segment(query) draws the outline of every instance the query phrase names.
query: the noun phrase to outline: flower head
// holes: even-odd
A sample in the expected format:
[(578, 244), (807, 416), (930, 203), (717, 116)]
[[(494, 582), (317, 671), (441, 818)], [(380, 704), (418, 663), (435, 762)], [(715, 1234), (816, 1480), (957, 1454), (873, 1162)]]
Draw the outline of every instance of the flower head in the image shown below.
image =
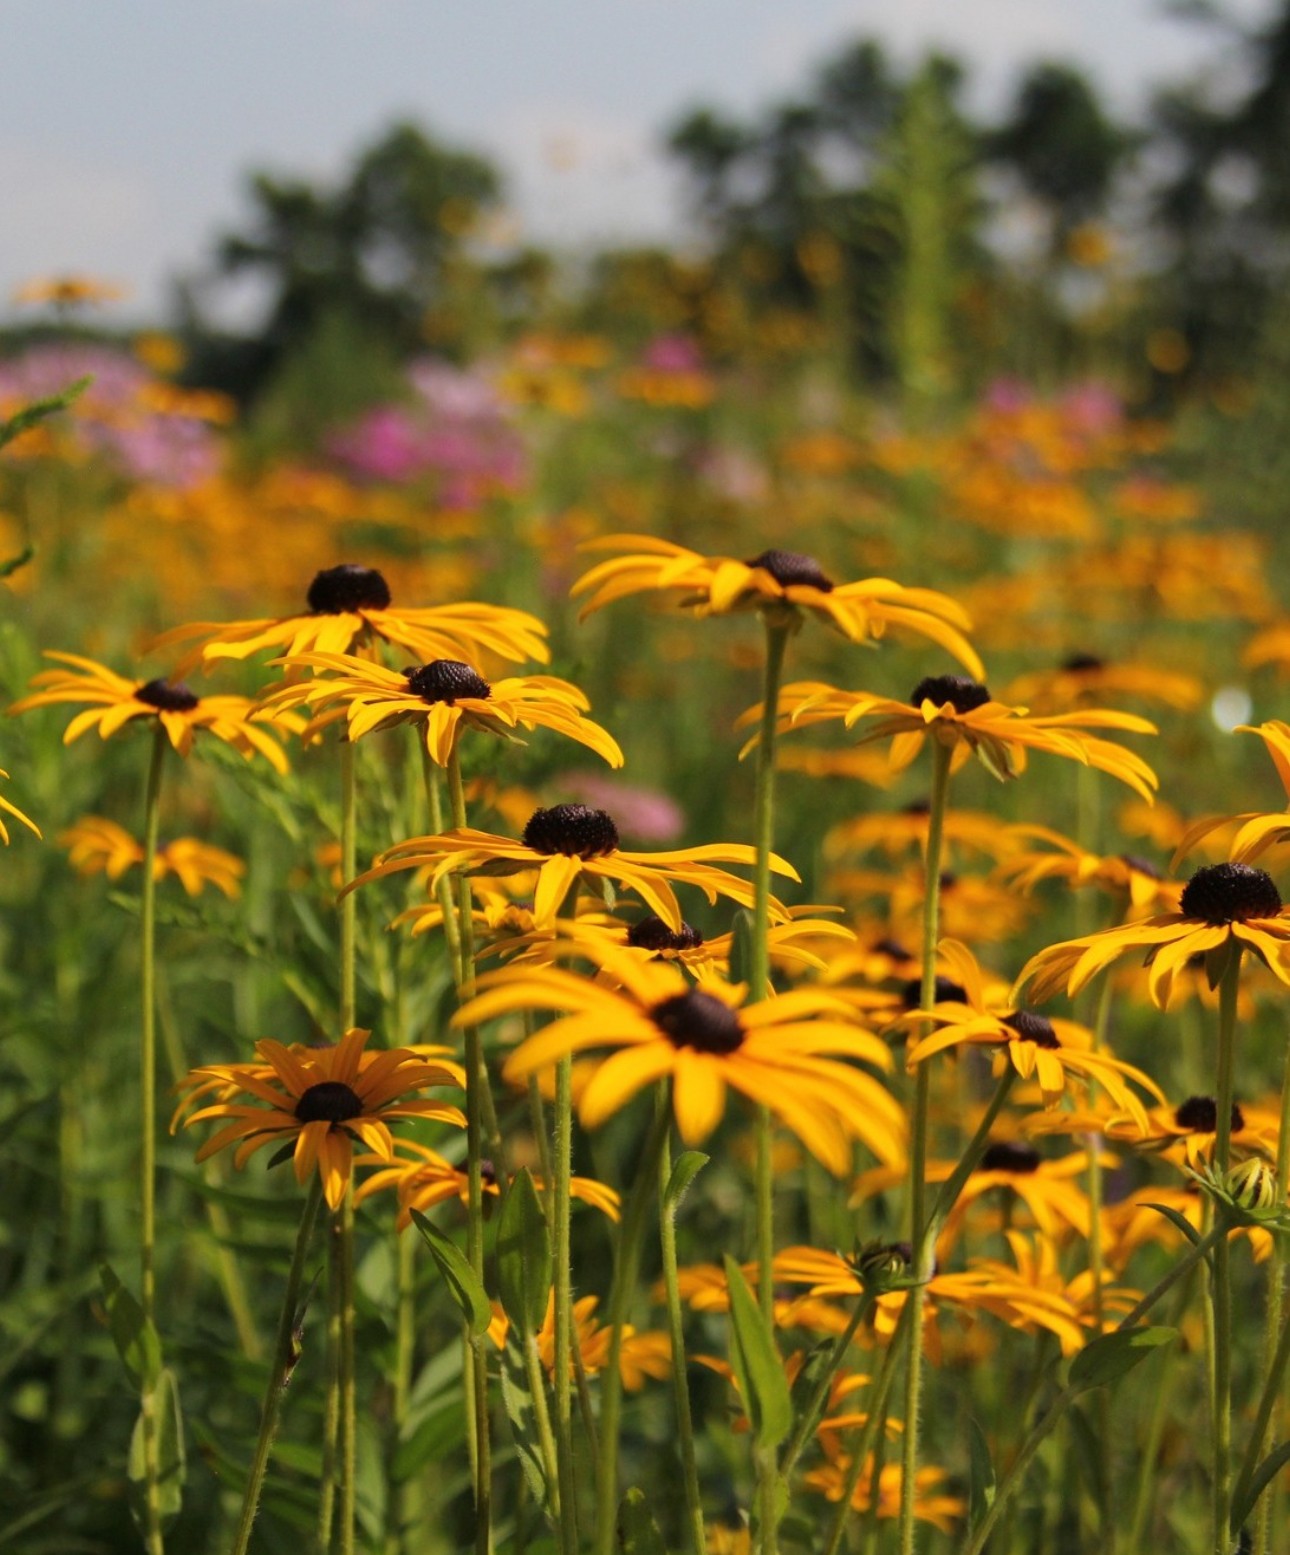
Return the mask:
[(665, 540), (641, 534), (621, 534), (588, 541), (584, 549), (629, 551), (595, 565), (574, 584), (573, 595), (591, 595), (581, 612), (584, 617), (614, 601), (640, 592), (678, 591), (680, 605), (700, 617), (760, 609), (796, 626), (806, 610), (855, 642), (881, 638), (889, 627), (911, 631), (938, 643), (976, 675), (985, 671), (965, 635), (971, 623), (960, 607), (944, 595), (931, 590), (905, 587), (881, 577), (848, 583), (835, 583), (812, 556), (771, 548), (745, 562), (726, 557), (707, 557)]
[[(239, 897), (247, 866), (232, 854), (188, 836), (159, 844), (154, 859), (154, 879), (161, 880), (173, 872), (189, 896), (198, 896), (207, 883), (215, 886), (229, 898)], [(59, 834), (57, 840), (67, 851), (72, 867), (81, 875), (104, 873), (109, 880), (117, 880), (129, 869), (144, 864), (144, 847), (122, 827), (105, 817), (85, 816)]]
[(236, 1145), (234, 1161), (239, 1168), (263, 1146), (278, 1143), (291, 1147), (297, 1181), (303, 1184), (316, 1167), (320, 1174), (327, 1203), (333, 1210), (340, 1205), (351, 1177), (354, 1139), (385, 1161), (394, 1160), (393, 1139), (387, 1125), (394, 1118), (418, 1117), (464, 1126), (464, 1116), (455, 1105), (408, 1097), (431, 1086), (457, 1085), (459, 1075), (406, 1047), (365, 1054), (368, 1031), (353, 1029), (337, 1045), (317, 1049), (289, 1048), (269, 1038), (255, 1044), (261, 1063), (205, 1066), (191, 1071), (180, 1088), (188, 1093), (172, 1123), (172, 1131), (191, 1102), (215, 1091), (221, 1099), (182, 1118), (186, 1127), (211, 1119), (231, 1119), (200, 1148), (198, 1162), (231, 1145)]

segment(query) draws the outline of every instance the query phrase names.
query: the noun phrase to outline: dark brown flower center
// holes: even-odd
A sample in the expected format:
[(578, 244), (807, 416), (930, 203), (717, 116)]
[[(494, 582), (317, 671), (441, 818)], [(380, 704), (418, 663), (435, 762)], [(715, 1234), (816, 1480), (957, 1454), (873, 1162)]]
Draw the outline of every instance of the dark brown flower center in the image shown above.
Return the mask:
[(999, 1142), (990, 1145), (983, 1153), (978, 1170), (994, 1171), (1020, 1175), (1029, 1175), (1035, 1173), (1041, 1163), (1041, 1158), (1037, 1150), (1030, 1146), (1018, 1143)]
[[(963, 986), (947, 977), (938, 975), (935, 981), (935, 990), (934, 999), (937, 1004), (945, 1002), (967, 1003), (967, 994)], [(902, 985), (901, 996), (904, 1007), (911, 1011), (920, 1007), (922, 992), (922, 982), (920, 978), (911, 978)]]
[(902, 814), (910, 817), (930, 815), (930, 799), (922, 798), (910, 802), (902, 807)]
[(155, 679), (137, 687), (133, 698), (161, 711), (180, 712), (192, 711), (198, 706), (200, 698), (183, 682), (173, 682), (163, 679)]
[(1047, 1049), (1057, 1049), (1061, 1046), (1051, 1021), (1046, 1017), (1034, 1011), (1026, 1009), (1020, 1009), (1003, 1019), (1003, 1024), (1013, 1030), (1018, 1037)]
[(586, 859), (607, 855), (619, 848), (619, 835), (615, 822), (607, 812), (578, 804), (564, 804), (536, 810), (527, 822), (522, 835), (523, 844), (536, 852), (548, 855), (558, 854)]
[(735, 1010), (714, 996), (694, 989), (661, 1001), (650, 1010), (650, 1018), (676, 1048), (691, 1048), (697, 1051), (719, 1055), (734, 1053), (742, 1044), (745, 1034)]
[(909, 704), (917, 709), (925, 700), (929, 700), (938, 708), (948, 703), (960, 714), (965, 714), (991, 701), (990, 692), (986, 686), (967, 677), (957, 675), (927, 676), (917, 684), (910, 696)]
[(748, 561), (746, 565), (766, 570), (781, 586), (798, 585), (809, 585), (822, 592), (831, 592), (835, 586), (823, 571), (815, 559), (807, 555), (779, 549), (768, 549)]
[(1223, 863), (1200, 868), (1189, 880), (1181, 895), (1180, 907), (1184, 916), (1216, 925), (1277, 916), (1283, 904), (1275, 883), (1265, 871), (1240, 863)]
[(662, 919), (650, 914), (630, 926), (627, 935), (627, 945), (646, 949), (657, 954), (669, 951), (676, 952), (698, 948), (705, 942), (702, 933), (683, 921), (679, 930), (673, 931)]
[(902, 944), (893, 938), (884, 938), (877, 941), (872, 947), (875, 954), (885, 955), (895, 961), (908, 961), (913, 959), (911, 952)]
[(452, 706), (459, 697), (483, 700), (490, 698), (492, 688), (471, 666), (463, 662), (443, 659), (404, 671), (410, 691), (428, 703), (446, 703)]
[(390, 589), (382, 574), (375, 569), (352, 564), (343, 564), (318, 572), (308, 590), (306, 602), (311, 613), (336, 615), (366, 609), (387, 610), (391, 603)]
[[(1179, 1105), (1174, 1114), (1174, 1122), (1177, 1127), (1193, 1133), (1209, 1134), (1217, 1131), (1217, 1100), (1208, 1096), (1192, 1096)], [(1239, 1132), (1245, 1125), (1244, 1116), (1238, 1104), (1233, 1103), (1231, 1110), (1230, 1127), (1233, 1132)]]
[(1163, 871), (1153, 862), (1139, 855), (1133, 854), (1122, 854), (1119, 859), (1132, 871), (1157, 881), (1165, 879)]
[(1105, 667), (1105, 661), (1096, 655), (1085, 653), (1077, 653), (1068, 657), (1061, 666), (1063, 670), (1069, 673), (1091, 673), (1099, 671)]
[(363, 1112), (363, 1102), (349, 1086), (341, 1081), (324, 1081), (310, 1087), (303, 1092), (295, 1108), (295, 1117), (303, 1123), (322, 1121), (341, 1123), (360, 1116)]

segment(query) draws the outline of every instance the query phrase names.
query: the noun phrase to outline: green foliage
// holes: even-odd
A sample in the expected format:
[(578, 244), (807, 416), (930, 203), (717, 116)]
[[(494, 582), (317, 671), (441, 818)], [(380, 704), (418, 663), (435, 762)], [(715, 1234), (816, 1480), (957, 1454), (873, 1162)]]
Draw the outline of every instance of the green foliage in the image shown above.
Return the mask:
[(794, 1424), (790, 1390), (774, 1339), (739, 1266), (726, 1254), (723, 1260), (730, 1297), (731, 1361), (752, 1426), (754, 1440), (760, 1448), (776, 1448), (788, 1435)]

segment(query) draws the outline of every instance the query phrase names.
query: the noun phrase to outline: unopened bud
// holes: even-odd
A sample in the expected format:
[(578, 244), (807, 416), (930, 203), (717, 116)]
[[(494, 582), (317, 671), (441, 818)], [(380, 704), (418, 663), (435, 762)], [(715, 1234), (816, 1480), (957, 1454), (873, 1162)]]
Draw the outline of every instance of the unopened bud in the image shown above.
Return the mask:
[(1277, 1203), (1280, 1195), (1275, 1170), (1265, 1161), (1256, 1157), (1242, 1162), (1227, 1174), (1225, 1186), (1232, 1199), (1246, 1208), (1254, 1210), (1269, 1210)]

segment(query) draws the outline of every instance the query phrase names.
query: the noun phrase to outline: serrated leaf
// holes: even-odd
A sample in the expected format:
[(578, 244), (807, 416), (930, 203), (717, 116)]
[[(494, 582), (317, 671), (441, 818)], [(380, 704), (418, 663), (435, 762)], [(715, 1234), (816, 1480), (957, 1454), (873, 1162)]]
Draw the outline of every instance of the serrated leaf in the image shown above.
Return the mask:
[[(740, 908), (735, 911), (731, 920), (730, 978), (731, 984), (748, 983), (751, 976), (753, 960), (754, 928), (755, 921), (753, 913), (749, 909)], [(761, 996), (753, 990), (753, 998)]]
[(109, 1265), (101, 1264), (99, 1272), (109, 1329), (113, 1342), (131, 1380), (138, 1389), (155, 1387), (162, 1363), (161, 1346), (155, 1328), (146, 1321), (141, 1305), (129, 1290), (124, 1287)]
[(1143, 1201), (1144, 1207), (1154, 1210), (1166, 1218), (1194, 1245), (1198, 1245), (1201, 1240), (1200, 1234), (1196, 1230), (1178, 1210), (1169, 1206), (1149, 1201)]
[(644, 1491), (634, 1486), (623, 1496), (618, 1513), (618, 1547), (623, 1555), (668, 1555), (667, 1547), (654, 1519)]
[(975, 1417), (969, 1416), (970, 1475), (969, 1488), (970, 1528), (975, 1529), (988, 1513), (995, 1500), (997, 1487), (996, 1478), (988, 1441)]
[(724, 1260), (730, 1301), (731, 1338), (730, 1357), (753, 1430), (754, 1441), (761, 1448), (773, 1448), (783, 1441), (792, 1428), (793, 1414), (789, 1387), (775, 1342), (740, 1268), (728, 1254)]
[(1179, 1331), (1169, 1327), (1149, 1327), (1115, 1331), (1094, 1339), (1075, 1356), (1069, 1372), (1069, 1386), (1080, 1392), (1115, 1382), (1145, 1360), (1155, 1349), (1176, 1339)]
[(414, 1209), (411, 1213), (414, 1222), (427, 1244), (454, 1301), (460, 1309), (472, 1337), (478, 1337), (485, 1333), (492, 1319), (492, 1310), (484, 1288), (461, 1250), (420, 1212)]
[(1290, 1440), (1281, 1443), (1263, 1459), (1252, 1476), (1247, 1490), (1232, 1506), (1230, 1516), (1230, 1529), (1234, 1534), (1243, 1526), (1253, 1511), (1261, 1495), (1276, 1475), (1290, 1460)]
[(507, 1316), (526, 1334), (535, 1334), (541, 1329), (546, 1313), (552, 1280), (552, 1254), (548, 1224), (530, 1172), (524, 1168), (515, 1175), (508, 1190), (499, 1221), (497, 1243), (498, 1293)]
[(13, 416), (0, 422), (0, 449), (31, 427), (50, 416), (67, 408), (91, 383), (91, 377), (87, 376), (76, 381), (57, 394), (32, 402)]
[(549, 1506), (549, 1493), (544, 1470), (534, 1404), (528, 1386), (520, 1344), (534, 1341), (513, 1333), (509, 1337), (502, 1356), (501, 1377), (503, 1403), (512, 1428), (517, 1452), (527, 1482), (538, 1504), (544, 1507)]
[(663, 1193), (663, 1206), (666, 1213), (675, 1214), (682, 1200), (698, 1174), (709, 1161), (711, 1157), (701, 1152), (689, 1149), (679, 1156), (673, 1166)]

